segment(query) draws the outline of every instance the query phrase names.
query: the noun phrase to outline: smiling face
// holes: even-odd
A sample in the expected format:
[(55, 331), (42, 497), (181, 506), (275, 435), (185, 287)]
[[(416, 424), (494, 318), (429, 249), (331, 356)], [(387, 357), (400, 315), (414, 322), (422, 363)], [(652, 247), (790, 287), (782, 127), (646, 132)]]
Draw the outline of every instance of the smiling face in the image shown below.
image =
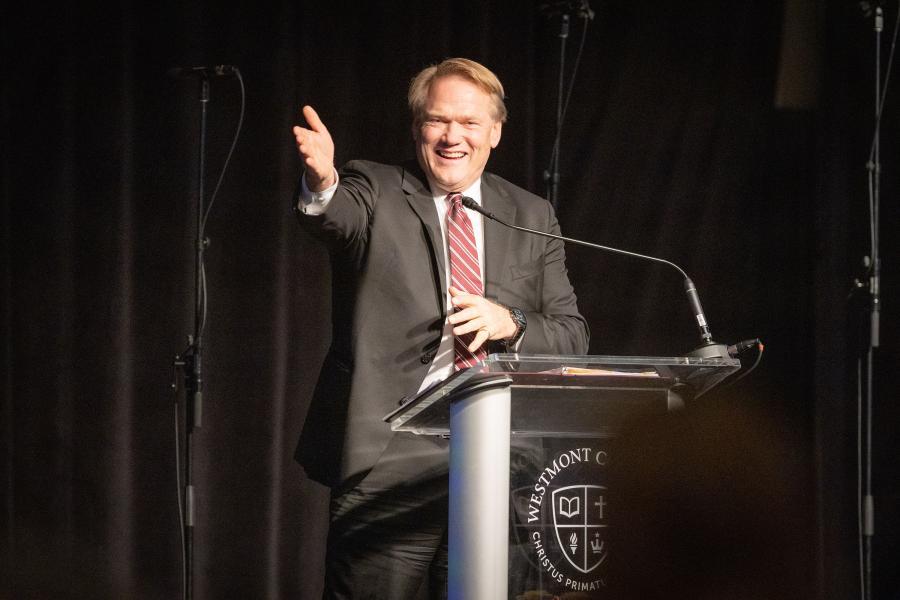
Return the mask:
[(436, 78), (430, 88), (420, 123), (413, 127), (418, 161), (433, 188), (445, 193), (462, 192), (478, 179), (484, 170), (491, 151), (500, 142), (502, 122), (495, 119), (491, 96), (471, 81), (455, 75)]

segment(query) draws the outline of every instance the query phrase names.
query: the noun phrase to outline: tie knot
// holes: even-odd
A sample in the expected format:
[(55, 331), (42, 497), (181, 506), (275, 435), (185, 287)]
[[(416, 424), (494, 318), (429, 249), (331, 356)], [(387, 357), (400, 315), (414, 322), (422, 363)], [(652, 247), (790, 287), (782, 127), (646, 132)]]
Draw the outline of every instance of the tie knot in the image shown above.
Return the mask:
[(446, 198), (451, 208), (460, 208), (462, 203), (462, 198), (463, 198), (462, 194), (457, 193), (453, 194), (448, 194), (447, 198)]

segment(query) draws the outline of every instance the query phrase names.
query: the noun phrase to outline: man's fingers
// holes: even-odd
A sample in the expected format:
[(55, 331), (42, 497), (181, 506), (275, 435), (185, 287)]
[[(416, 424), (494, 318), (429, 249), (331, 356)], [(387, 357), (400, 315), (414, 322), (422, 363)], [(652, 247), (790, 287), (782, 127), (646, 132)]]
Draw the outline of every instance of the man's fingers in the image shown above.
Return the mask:
[(467, 293), (451, 285), (449, 289), (452, 299), (452, 304), (457, 310), (449, 316), (448, 321), (453, 325), (457, 325), (453, 329), (454, 335), (461, 335), (477, 331), (488, 339), (502, 339), (506, 336), (511, 335), (510, 327), (514, 327), (507, 309), (479, 295)]
[(449, 287), (449, 291), (452, 300), (456, 303), (457, 297), (461, 300), (471, 297), (480, 298), (481, 296), (476, 295), (451, 285)]
[(479, 329), (475, 336), (472, 342), (468, 347), (469, 352), (474, 352), (480, 348), (489, 338), (489, 332), (485, 329)]
[(485, 317), (478, 317), (457, 326), (452, 329), (453, 333), (458, 336), (468, 334), (474, 332), (483, 332), (487, 335), (488, 339), (494, 339), (498, 331), (496, 324), (491, 324)]
[(303, 115), (311, 130), (320, 133), (328, 133), (327, 129), (315, 110), (311, 106), (307, 105), (302, 108)]
[(482, 296), (465, 292), (451, 286), (451, 302), (456, 307), (468, 307), (474, 305), (483, 299)]
[(309, 130), (299, 126), (294, 126), (292, 129), (293, 135), (294, 133), (296, 143), (299, 145), (307, 141), (309, 135), (313, 133)]
[(449, 322), (454, 325), (468, 321), (477, 317), (480, 315), (479, 311), (473, 307), (469, 307), (457, 311), (450, 314), (448, 318)]
[(309, 150), (316, 145), (311, 137), (316, 135), (315, 133), (303, 128), (295, 128), (295, 139), (298, 149), (302, 152), (305, 150), (304, 154), (309, 154)]
[(480, 318), (469, 321), (453, 328), (454, 335), (462, 335), (486, 328), (484, 320)]

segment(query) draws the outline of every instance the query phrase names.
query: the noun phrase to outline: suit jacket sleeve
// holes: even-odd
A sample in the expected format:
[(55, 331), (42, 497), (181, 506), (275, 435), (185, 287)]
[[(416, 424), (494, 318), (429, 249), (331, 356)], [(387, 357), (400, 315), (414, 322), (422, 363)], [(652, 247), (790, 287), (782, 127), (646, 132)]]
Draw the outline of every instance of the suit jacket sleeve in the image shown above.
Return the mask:
[[(564, 245), (563, 241), (547, 239), (542, 265), (539, 306), (534, 309), (523, 309), (528, 322), (525, 335), (519, 349), (521, 354), (552, 354), (579, 355), (588, 353), (589, 335), (588, 325), (578, 310), (574, 290), (569, 280), (566, 266)], [(544, 219), (548, 226), (545, 231), (559, 235), (560, 229), (551, 205), (545, 201), (544, 206), (546, 213)]]
[[(564, 243), (558, 240), (514, 230), (496, 222), (485, 221), (485, 234), (487, 287), (486, 295), (504, 305), (517, 307), (525, 313), (528, 322), (526, 332), (517, 351), (522, 354), (553, 354), (578, 355), (587, 353), (589, 335), (587, 323), (578, 311), (576, 297), (566, 269)], [(491, 173), (485, 173), (482, 180), (482, 200), (486, 209), (506, 223), (559, 235), (560, 229), (551, 204), (545, 200)], [(492, 351), (504, 351), (493, 347)]]
[(376, 173), (360, 161), (351, 161), (340, 170), (340, 184), (323, 213), (308, 216), (295, 206), (295, 210), (301, 225), (314, 236), (322, 241), (330, 251), (357, 256), (361, 255), (367, 242), (370, 230), (369, 223), (375, 209), (375, 204), (380, 192), (380, 180)]

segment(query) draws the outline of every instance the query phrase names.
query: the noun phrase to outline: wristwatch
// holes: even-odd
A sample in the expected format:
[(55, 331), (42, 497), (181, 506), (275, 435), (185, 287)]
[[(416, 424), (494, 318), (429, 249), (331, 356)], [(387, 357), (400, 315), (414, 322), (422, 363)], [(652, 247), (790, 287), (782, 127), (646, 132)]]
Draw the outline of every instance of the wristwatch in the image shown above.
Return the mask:
[(525, 314), (521, 309), (514, 307), (508, 307), (510, 317), (516, 326), (516, 330), (513, 336), (504, 341), (506, 345), (509, 349), (516, 345), (523, 336), (527, 326), (527, 320)]

